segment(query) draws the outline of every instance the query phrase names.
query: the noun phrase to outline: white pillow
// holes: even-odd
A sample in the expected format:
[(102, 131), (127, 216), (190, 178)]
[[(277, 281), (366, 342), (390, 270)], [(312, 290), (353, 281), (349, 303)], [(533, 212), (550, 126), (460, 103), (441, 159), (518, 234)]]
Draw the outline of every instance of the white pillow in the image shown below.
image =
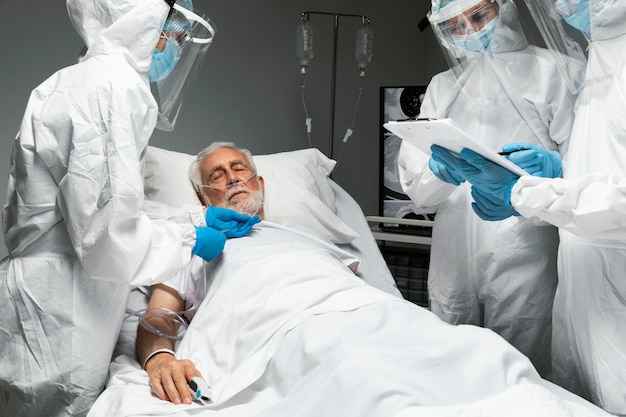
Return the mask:
[[(259, 173), (265, 180), (265, 201), (264, 206), (265, 218), (270, 221), (309, 228), (336, 243), (347, 243), (360, 236), (335, 214), (335, 205), (334, 194), (329, 181), (329, 176), (336, 163), (314, 148), (265, 155), (257, 155), (253, 157)], [(146, 154), (144, 191), (146, 198), (172, 205), (181, 206), (185, 204), (200, 204), (188, 175), (188, 167), (196, 156), (149, 146)]]
[(201, 205), (191, 181), (188, 175), (188, 168), (195, 156), (189, 154), (166, 150), (157, 147), (149, 146), (147, 150), (144, 166), (144, 193), (147, 199), (164, 203), (174, 206), (182, 206), (186, 204), (197, 205)]

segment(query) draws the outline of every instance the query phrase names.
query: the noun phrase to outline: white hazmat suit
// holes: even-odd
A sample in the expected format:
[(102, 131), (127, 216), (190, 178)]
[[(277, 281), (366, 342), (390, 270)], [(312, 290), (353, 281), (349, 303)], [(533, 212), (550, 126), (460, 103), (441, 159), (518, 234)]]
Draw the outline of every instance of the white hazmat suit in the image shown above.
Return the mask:
[(157, 104), (150, 91), (147, 74), (153, 52), (170, 7), (162, 0), (66, 0), (71, 21), (89, 49), (79, 64), (58, 71), (32, 92), (13, 150), (7, 196), (3, 214), (4, 236), (9, 255), (0, 266), (0, 415), (13, 417), (84, 415), (103, 388), (114, 346), (124, 313), (130, 285), (145, 285), (166, 279), (189, 262), (195, 241), (195, 230), (190, 218), (202, 220), (202, 211), (173, 213), (172, 221), (150, 218), (141, 210), (144, 205), (142, 167), (144, 154), (157, 119)]
[[(557, 281), (556, 257), (558, 242), (557, 229), (553, 226), (512, 218), (499, 222), (484, 222), (472, 212), (470, 186), (467, 182), (456, 187), (439, 179), (428, 167), (428, 156), (403, 141), (399, 157), (400, 180), (406, 193), (418, 207), (439, 207), (435, 219), (428, 282), (430, 307), (438, 316), (449, 323), (482, 325), (495, 331), (528, 356), (543, 376), (548, 378), (550, 371), (550, 346), (552, 303)], [(566, 153), (573, 119), (574, 97), (563, 82), (549, 51), (529, 44), (521, 29), (515, 5), (509, 0), (498, 0), (499, 16), (488, 50), (477, 58), (475, 53), (468, 54), (463, 72), (459, 74), (454, 68), (434, 76), (428, 87), (419, 118), (451, 118), (470, 135), (498, 152), (504, 144), (521, 141), (536, 143), (552, 151), (558, 150), (562, 155)], [(464, 50), (444, 44), (455, 56), (463, 58)]]
[(510, 202), (523, 216), (536, 216), (560, 227), (559, 281), (554, 304), (553, 359), (556, 382), (568, 389), (588, 398), (612, 413), (626, 415), (626, 88), (626, 3), (622, 1), (590, 0), (591, 37), (586, 77), (576, 105), (576, 118), (571, 138), (568, 163), (564, 172), (564, 180), (549, 180), (532, 177), (520, 179), (513, 188)]

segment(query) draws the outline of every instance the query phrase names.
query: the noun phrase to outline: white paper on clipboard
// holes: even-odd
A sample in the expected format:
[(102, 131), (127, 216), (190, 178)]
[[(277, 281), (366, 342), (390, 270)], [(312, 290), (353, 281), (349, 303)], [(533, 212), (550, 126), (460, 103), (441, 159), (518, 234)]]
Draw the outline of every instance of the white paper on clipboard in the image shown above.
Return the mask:
[(412, 120), (400, 121), (389, 121), (383, 125), (386, 129), (419, 149), (429, 155), (431, 154), (430, 146), (435, 144), (444, 148), (459, 155), (463, 148), (468, 148), (497, 164), (520, 176), (529, 175), (526, 171), (495, 151), (483, 145), (474, 139), (455, 124), (453, 120), (449, 118), (443, 119)]

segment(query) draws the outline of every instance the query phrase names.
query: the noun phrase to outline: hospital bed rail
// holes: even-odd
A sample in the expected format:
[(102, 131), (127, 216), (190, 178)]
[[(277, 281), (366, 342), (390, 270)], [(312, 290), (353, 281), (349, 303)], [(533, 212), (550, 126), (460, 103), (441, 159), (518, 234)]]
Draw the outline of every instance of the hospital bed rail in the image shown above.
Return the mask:
[(424, 245), (430, 247), (432, 240), (431, 236), (425, 236), (403, 233), (401, 231), (395, 232), (382, 231), (381, 224), (392, 224), (412, 226), (423, 227), (432, 227), (434, 222), (430, 220), (424, 220), (397, 218), (378, 216), (366, 216), (366, 220), (370, 224), (370, 228), (376, 240), (386, 242), (392, 242), (405, 243), (419, 245)]

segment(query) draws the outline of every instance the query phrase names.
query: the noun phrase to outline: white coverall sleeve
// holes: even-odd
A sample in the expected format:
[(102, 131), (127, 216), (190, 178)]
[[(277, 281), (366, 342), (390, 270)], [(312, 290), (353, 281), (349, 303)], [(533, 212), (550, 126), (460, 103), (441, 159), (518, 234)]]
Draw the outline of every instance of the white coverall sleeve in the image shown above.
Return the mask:
[[(94, 82), (93, 74), (86, 70), (80, 73), (84, 85), (90, 85), (87, 92), (74, 94), (70, 91), (56, 91), (43, 107), (41, 128), (52, 137), (69, 137), (71, 146), (68, 150), (67, 173), (60, 181), (57, 200), (62, 212), (73, 247), (87, 272), (93, 278), (128, 283), (134, 285), (150, 285), (167, 279), (189, 262), (195, 241), (195, 229), (190, 219), (182, 223), (165, 219), (152, 219), (142, 210), (144, 205), (142, 162), (144, 151), (156, 122), (156, 104), (147, 86), (135, 72), (120, 71), (117, 77), (100, 77), (111, 84)], [(94, 71), (107, 71), (106, 67)]]
[[(437, 207), (441, 202), (445, 201), (456, 188), (453, 184), (449, 184), (437, 178), (429, 168), (427, 163), (431, 157), (414, 146), (403, 141), (401, 145), (398, 157), (399, 179), (402, 189), (418, 208), (428, 208)], [(438, 96), (439, 82), (440, 77), (434, 76), (427, 89), (424, 100), (421, 106), (419, 118), (438, 118), (435, 101)]]
[[(542, 85), (546, 84), (541, 90), (546, 92), (547, 97), (543, 103), (537, 103), (537, 114), (542, 116), (544, 125), (548, 127), (548, 134), (546, 139), (541, 141), (543, 146), (550, 150), (554, 150), (554, 144), (562, 158), (566, 159), (571, 135), (575, 117), (574, 109), (577, 95), (571, 93), (566, 83), (560, 82), (561, 74), (554, 68), (552, 75), (537, 81)], [(577, 70), (572, 69), (572, 73), (580, 74), (584, 74), (584, 64), (574, 60), (568, 60), (569, 64), (572, 68), (580, 68)], [(552, 63), (553, 56), (542, 57)]]
[(521, 177), (512, 189), (511, 202), (515, 209), (522, 215), (526, 217), (535, 217), (550, 223), (558, 227), (585, 238), (614, 239), (623, 240), (626, 235), (626, 178), (616, 174), (606, 173), (598, 173), (584, 176), (580, 178), (567, 180), (559, 178), (551, 179), (532, 176)]

